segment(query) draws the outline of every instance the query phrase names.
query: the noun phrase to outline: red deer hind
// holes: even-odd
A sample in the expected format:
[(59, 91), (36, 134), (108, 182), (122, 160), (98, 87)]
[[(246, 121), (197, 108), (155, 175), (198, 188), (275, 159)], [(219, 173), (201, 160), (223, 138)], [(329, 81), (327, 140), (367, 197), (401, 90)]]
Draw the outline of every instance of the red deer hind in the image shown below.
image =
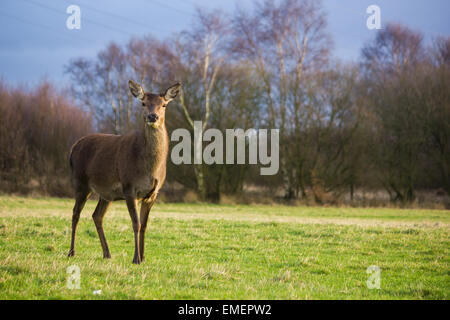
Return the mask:
[[(102, 226), (103, 218), (112, 201), (125, 199), (132, 223), (134, 233), (135, 249), (133, 263), (139, 264), (144, 258), (144, 239), (149, 213), (165, 180), (169, 140), (165, 124), (165, 109), (168, 103), (178, 95), (181, 85), (178, 83), (168, 88), (164, 93), (158, 94), (146, 93), (140, 85), (130, 80), (129, 85), (130, 91), (142, 104), (142, 116), (144, 120), (144, 129), (126, 135), (94, 134), (86, 136), (78, 140), (71, 148), (70, 161), (75, 192), (75, 204), (73, 210), (71, 245), (69, 253), (69, 257), (74, 255), (75, 235), (80, 214), (88, 198), (92, 192), (98, 194), (99, 201), (92, 216), (100, 239), (104, 258), (111, 258), (110, 253)], [(140, 216), (138, 219), (137, 204), (141, 201)]]

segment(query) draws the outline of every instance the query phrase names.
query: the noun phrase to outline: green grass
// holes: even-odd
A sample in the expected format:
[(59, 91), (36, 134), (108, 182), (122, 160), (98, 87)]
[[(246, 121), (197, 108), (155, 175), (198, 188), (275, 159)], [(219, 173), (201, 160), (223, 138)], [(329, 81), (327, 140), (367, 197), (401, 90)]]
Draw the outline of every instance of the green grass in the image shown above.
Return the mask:
[[(131, 264), (134, 250), (134, 243), (130, 220), (124, 202), (115, 202), (106, 215), (104, 228), (112, 256), (110, 260), (103, 260), (101, 247), (91, 216), (96, 203), (90, 200), (82, 213), (77, 233), (76, 256), (72, 258), (65, 257), (69, 249), (72, 199), (37, 199), (2, 196), (0, 200), (0, 299), (448, 299), (450, 294), (450, 269), (449, 250), (450, 246), (449, 211), (424, 210), (334, 208), (188, 204), (156, 204), (152, 212), (146, 239), (146, 260), (139, 266)], [(67, 268), (73, 264), (81, 269), (81, 289), (72, 291), (66, 287)], [(366, 284), (368, 277), (366, 270), (372, 264), (381, 268), (381, 288), (369, 290)], [(94, 295), (93, 290), (102, 290), (101, 295)]]

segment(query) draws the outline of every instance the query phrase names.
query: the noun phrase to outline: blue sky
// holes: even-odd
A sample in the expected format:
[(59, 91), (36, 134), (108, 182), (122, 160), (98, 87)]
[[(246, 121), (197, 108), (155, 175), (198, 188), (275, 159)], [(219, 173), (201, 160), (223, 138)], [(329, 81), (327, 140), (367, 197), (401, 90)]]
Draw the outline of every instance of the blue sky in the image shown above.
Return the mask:
[[(72, 57), (93, 57), (111, 41), (126, 43), (132, 35), (137, 36), (150, 33), (159, 38), (164, 38), (189, 27), (195, 12), (195, 6), (210, 8), (219, 8), (231, 13), (237, 4), (250, 9), (254, 0), (222, 0), (218, 1), (206, 0), (95, 0), (2, 0), (0, 6), (0, 77), (12, 84), (33, 84), (43, 77), (62, 86), (70, 84), (68, 76), (64, 74), (64, 67)], [(450, 0), (322, 0), (328, 15), (328, 28), (334, 40), (334, 56), (346, 61), (358, 59), (362, 45), (375, 37), (377, 30), (368, 30), (366, 26), (367, 17), (366, 8), (373, 3), (381, 8), (382, 26), (391, 21), (403, 23), (424, 33), (427, 40), (440, 35), (450, 36), (450, 20), (448, 16), (450, 9)], [(66, 8), (73, 3), (81, 7), (81, 30), (67, 30), (66, 25)]]

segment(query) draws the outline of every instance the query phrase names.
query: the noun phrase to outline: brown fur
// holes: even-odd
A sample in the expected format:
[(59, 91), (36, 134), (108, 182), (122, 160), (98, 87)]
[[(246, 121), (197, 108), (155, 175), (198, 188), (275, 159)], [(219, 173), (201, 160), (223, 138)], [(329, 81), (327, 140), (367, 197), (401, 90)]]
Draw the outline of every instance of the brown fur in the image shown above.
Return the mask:
[[(150, 210), (165, 180), (166, 172), (166, 165), (169, 141), (165, 125), (165, 109), (167, 104), (176, 97), (180, 88), (180, 83), (168, 88), (164, 94), (154, 94), (144, 93), (139, 85), (130, 80), (129, 84), (132, 94), (142, 102), (142, 114), (144, 121), (144, 129), (126, 135), (96, 134), (89, 135), (80, 139), (72, 146), (70, 158), (70, 162), (75, 190), (75, 205), (73, 211), (71, 248), (68, 255), (73, 257), (76, 228), (81, 211), (86, 201), (92, 192), (98, 194), (99, 202), (94, 212), (93, 217), (100, 239), (104, 258), (110, 258), (110, 254), (104, 234), (102, 224), (103, 218), (111, 202), (117, 200), (125, 200), (132, 221), (135, 238), (135, 248), (134, 263), (140, 263), (144, 257), (144, 237)], [(137, 201), (141, 201), (140, 220), (137, 215)]]

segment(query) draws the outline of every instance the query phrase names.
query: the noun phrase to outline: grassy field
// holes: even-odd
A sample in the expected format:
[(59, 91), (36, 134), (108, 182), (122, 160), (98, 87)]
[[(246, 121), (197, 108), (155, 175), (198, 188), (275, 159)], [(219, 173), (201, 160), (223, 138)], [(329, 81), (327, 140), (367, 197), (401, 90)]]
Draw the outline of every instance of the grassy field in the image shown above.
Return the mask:
[[(450, 212), (433, 210), (372, 209), (265, 206), (186, 204), (156, 204), (152, 213), (146, 240), (146, 260), (139, 266), (131, 264), (134, 250), (134, 243), (130, 220), (124, 202), (115, 202), (107, 213), (104, 226), (112, 256), (110, 260), (103, 259), (99, 240), (91, 218), (96, 202), (90, 200), (82, 213), (77, 235), (76, 256), (72, 258), (65, 257), (69, 249), (72, 199), (33, 199), (2, 196), (0, 200), (0, 299), (336, 299), (450, 299)], [(81, 289), (67, 289), (67, 267), (77, 265), (81, 272)], [(377, 265), (381, 271), (380, 289), (368, 289), (366, 282), (369, 276), (365, 270), (371, 265)], [(101, 290), (101, 295), (94, 295), (93, 290)]]

